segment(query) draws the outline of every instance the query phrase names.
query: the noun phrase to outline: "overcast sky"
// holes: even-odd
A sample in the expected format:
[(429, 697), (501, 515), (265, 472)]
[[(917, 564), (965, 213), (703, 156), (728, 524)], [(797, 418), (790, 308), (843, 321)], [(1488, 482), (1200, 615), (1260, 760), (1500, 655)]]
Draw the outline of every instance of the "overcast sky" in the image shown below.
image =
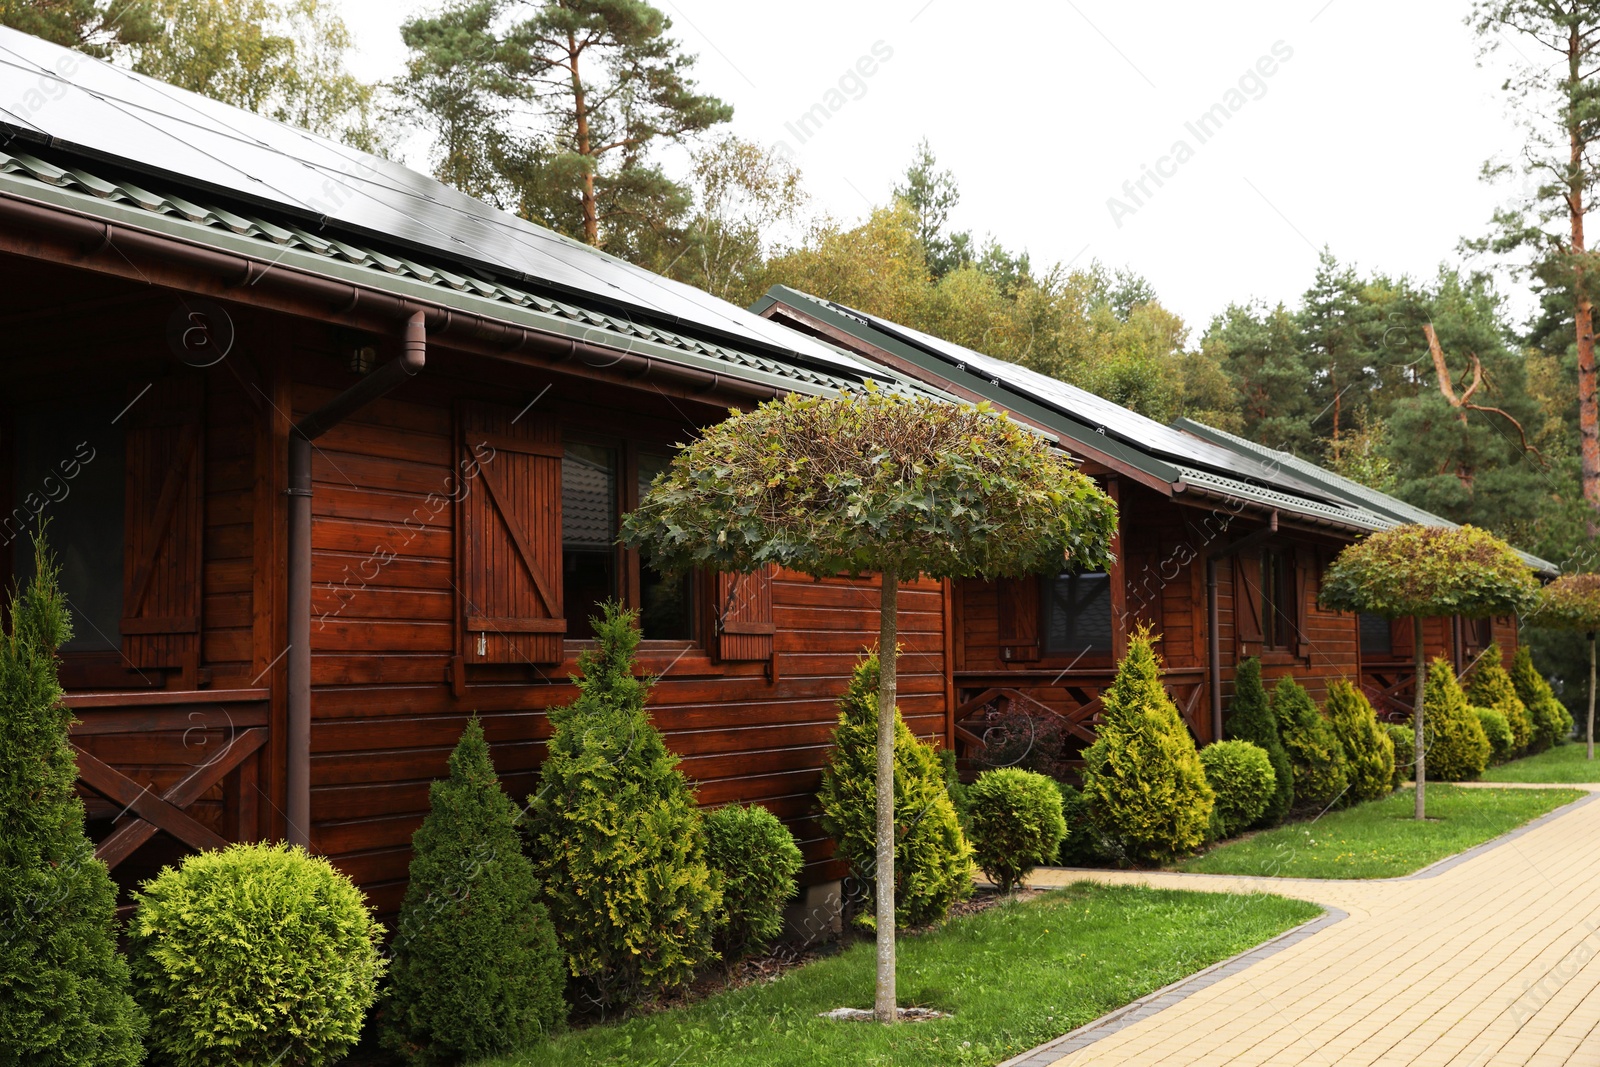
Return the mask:
[[(1521, 140), (1499, 91), (1501, 75), (1477, 65), (1477, 39), (1462, 21), (1470, 5), (1440, 0), (1284, 0), (1230, 3), (970, 0), (811, 1), (804, 5), (759, 4), (744, 0), (658, 0), (688, 51), (697, 54), (700, 85), (733, 104), (735, 133), (792, 150), (817, 206), (848, 222), (883, 202), (924, 135), (961, 183), (954, 223), (1031, 252), (1035, 266), (1095, 260), (1140, 271), (1197, 334), (1232, 300), (1293, 301), (1312, 279), (1320, 247), (1364, 268), (1428, 277), (1442, 260), (1456, 261), (1459, 238), (1482, 233), (1493, 209), (1514, 190), (1485, 186), (1477, 176), (1484, 159), (1512, 154)], [(415, 0), (339, 0), (360, 49), (356, 72), (367, 78), (393, 77), (405, 59), (397, 30), (404, 17), (439, 5)], [(828, 118), (799, 124), (819, 104)]]

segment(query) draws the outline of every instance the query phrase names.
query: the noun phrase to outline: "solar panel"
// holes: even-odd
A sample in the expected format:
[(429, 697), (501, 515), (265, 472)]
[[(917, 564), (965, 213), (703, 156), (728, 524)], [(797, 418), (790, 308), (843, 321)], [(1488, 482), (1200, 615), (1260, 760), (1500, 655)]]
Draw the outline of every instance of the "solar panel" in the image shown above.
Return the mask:
[(694, 288), (660, 276), (494, 208), (401, 165), (0, 26), (0, 126), (58, 147), (292, 215), (323, 237), (342, 231), (387, 242), (571, 295), (599, 299), (665, 325), (690, 328), (737, 345), (750, 343), (856, 376), (878, 373), (876, 368)]

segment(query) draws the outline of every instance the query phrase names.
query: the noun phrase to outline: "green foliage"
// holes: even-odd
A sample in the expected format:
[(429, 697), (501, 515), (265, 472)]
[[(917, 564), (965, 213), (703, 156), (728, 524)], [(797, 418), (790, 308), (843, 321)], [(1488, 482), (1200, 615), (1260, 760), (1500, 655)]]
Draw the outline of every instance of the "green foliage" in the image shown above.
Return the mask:
[(565, 1020), (565, 967), (547, 911), (540, 902), (531, 863), (522, 852), (517, 809), (500, 788), (480, 722), (471, 719), (449, 760), (449, 777), (430, 785), (430, 812), (414, 835), (409, 884), (401, 908), (383, 1011), (383, 1043), (388, 1050), (418, 1067), (456, 1064), (527, 1046)]
[(635, 1003), (640, 996), (684, 987), (700, 966), (715, 958), (713, 939), (723, 895), (705, 856), (704, 834), (693, 790), (644, 707), (652, 680), (635, 677), (633, 669), (640, 634), (635, 613), (608, 601), (593, 622), (596, 646), (579, 654), (578, 699), (549, 713), (553, 729), (537, 795), (530, 798), (530, 833), (536, 867), (570, 974), (579, 981), (582, 994), (603, 1007)]
[(1272, 707), (1283, 727), (1283, 744), (1291, 764), (1295, 782), (1296, 804), (1307, 807), (1321, 807), (1341, 801), (1349, 788), (1347, 758), (1334, 727), (1319, 710), (1307, 691), (1286, 674), (1276, 683), (1272, 695)]
[(1563, 575), (1541, 589), (1535, 608), (1526, 620), (1533, 626), (1591, 632), (1600, 630), (1600, 574), (1575, 573)]
[(71, 633), (68, 609), (42, 531), (34, 540), (33, 580), (10, 598), (11, 633), (0, 635), (0, 916), (0, 1063), (133, 1067), (141, 1062), (144, 1021), (129, 994), (128, 968), (115, 947), (115, 887), (84, 831), (84, 807), (74, 790), (77, 768), (67, 735), (72, 713), (62, 704), (55, 652)]
[(716, 941), (723, 959), (730, 962), (765, 947), (782, 932), (784, 907), (795, 895), (803, 857), (790, 831), (766, 807), (731, 805), (717, 809), (704, 819), (708, 864), (719, 874), (723, 888), (723, 919)]
[(1239, 663), (1235, 677), (1235, 694), (1225, 726), (1225, 736), (1230, 739), (1248, 741), (1263, 749), (1267, 754), (1274, 773), (1274, 793), (1258, 819), (1257, 826), (1273, 825), (1285, 818), (1295, 803), (1294, 778), (1290, 761), (1282, 743), (1276, 714), (1269, 704), (1267, 694), (1262, 682), (1260, 660), (1250, 656)]
[(1415, 741), (1413, 726), (1390, 723), (1384, 723), (1383, 728), (1393, 747), (1394, 756), (1393, 775), (1391, 781), (1391, 789), (1398, 789), (1403, 782), (1414, 779), (1415, 757)]
[(1018, 575), (1058, 568), (1065, 559), (1084, 569), (1105, 565), (1115, 522), (1116, 507), (1065, 455), (999, 411), (873, 390), (833, 399), (791, 393), (715, 424), (679, 453), (624, 523), (624, 539), (648, 547), (663, 570), (680, 571), (698, 567), (745, 572), (771, 562), (814, 576), (884, 570), (901, 576)]
[(1488, 737), (1460, 687), (1451, 664), (1441, 658), (1435, 658), (1429, 666), (1424, 693), (1424, 734), (1426, 775), (1429, 780), (1462, 781), (1476, 777), (1487, 767), (1491, 749)]
[(1390, 736), (1379, 724), (1374, 710), (1364, 694), (1342, 678), (1332, 683), (1324, 710), (1346, 757), (1349, 789), (1353, 801), (1375, 800), (1393, 791), (1395, 778), (1396, 751)]
[(1258, 822), (1276, 793), (1275, 773), (1266, 750), (1251, 742), (1240, 740), (1223, 740), (1200, 749), (1200, 758), (1205, 770), (1206, 780), (1215, 795), (1215, 813), (1220, 837), (1230, 837)]
[[(1505, 719), (1511, 732), (1510, 749), (1503, 753), (1498, 747), (1494, 747), (1494, 758), (1499, 762), (1527, 749), (1533, 741), (1534, 731), (1532, 720), (1526, 707), (1516, 694), (1515, 687), (1503, 665), (1501, 650), (1497, 643), (1491, 643), (1477, 662), (1467, 693), (1468, 703), (1474, 706), (1494, 709)], [(1496, 739), (1491, 735), (1491, 745)]]
[[(895, 848), (894, 859), (896, 922), (899, 927), (919, 926), (942, 919), (952, 904), (971, 895), (973, 870), (972, 853), (947, 790), (938, 751), (914, 737), (895, 708), (894, 779)], [(876, 654), (859, 663), (839, 704), (840, 714), (818, 796), (822, 828), (835, 840), (838, 854), (864, 884), (875, 885), (876, 761), (879, 667)], [(870, 925), (871, 916), (863, 915), (861, 921)]]
[(142, 44), (156, 37), (159, 29), (145, 2), (132, 0), (53, 0), (44, 3), (37, 0), (0, 0), (0, 25), (5, 25), (62, 46), (76, 49), (101, 59), (111, 58), (121, 46)]
[(1490, 762), (1496, 764), (1506, 762), (1516, 752), (1513, 731), (1505, 716), (1494, 708), (1473, 705), (1471, 710), (1478, 716), (1479, 722), (1490, 744)]
[(1455, 528), (1406, 525), (1381, 531), (1343, 549), (1324, 575), (1319, 601), (1324, 607), (1339, 611), (1368, 612), (1388, 618), (1462, 615), (1470, 617), (1520, 613), (1532, 602), (1539, 585), (1528, 566), (1504, 542), (1485, 531), (1469, 526)]
[(1057, 781), (1056, 785), (1061, 796), (1063, 815), (1067, 831), (1057, 857), (1057, 864), (1064, 867), (1101, 867), (1121, 864), (1125, 859), (1117, 854), (1115, 843), (1107, 839), (1094, 822), (1088, 801), (1079, 790), (1069, 784)]
[(1004, 894), (1021, 884), (1037, 865), (1053, 862), (1067, 833), (1062, 807), (1062, 794), (1052, 779), (1035, 772), (1014, 768), (1002, 768), (981, 773), (969, 789), (970, 803), (969, 825), (976, 863)]
[(133, 896), (137, 909), (130, 928), (129, 949), (136, 995), (151, 1020), (149, 1046), (156, 1061), (176, 1067), (260, 1067), (288, 1063), (311, 1067), (338, 1062), (356, 1044), (385, 966), (378, 950), (383, 930), (369, 915), (363, 894), (325, 859), (282, 844), (237, 844), (221, 851), (188, 855), (178, 868), (166, 868)]
[(1142, 628), (1130, 637), (1127, 655), (1119, 665), (1114, 683), (1102, 694), (1103, 709), (1096, 741), (1084, 752), (1083, 792), (1098, 828), (1135, 862), (1162, 862), (1196, 849), (1205, 839), (1215, 801), (1192, 738), (1161, 683), (1159, 662), (1148, 630)]
[(1515, 655), (1510, 676), (1517, 696), (1527, 708), (1533, 724), (1533, 748), (1537, 750), (1564, 743), (1574, 729), (1571, 714), (1555, 696), (1548, 682), (1534, 667), (1530, 650), (1522, 645)]

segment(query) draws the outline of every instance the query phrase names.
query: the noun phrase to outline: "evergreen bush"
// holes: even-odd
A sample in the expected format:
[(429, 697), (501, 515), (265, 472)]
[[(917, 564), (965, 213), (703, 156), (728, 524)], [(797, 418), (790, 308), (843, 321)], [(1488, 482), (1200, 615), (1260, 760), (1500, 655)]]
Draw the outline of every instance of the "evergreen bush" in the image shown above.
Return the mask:
[(630, 1005), (643, 996), (680, 988), (717, 955), (712, 944), (723, 894), (705, 856), (704, 833), (693, 790), (645, 710), (651, 679), (634, 677), (633, 668), (640, 636), (636, 613), (607, 602), (593, 622), (596, 644), (579, 655), (578, 699), (549, 713), (553, 728), (537, 794), (529, 799), (529, 825), (535, 868), (569, 971), (587, 1004), (602, 1009)]
[(1503, 666), (1501, 650), (1497, 643), (1491, 643), (1477, 662), (1467, 694), (1468, 703), (1476, 707), (1493, 708), (1505, 718), (1512, 735), (1510, 750), (1503, 754), (1491, 741), (1496, 761), (1503, 761), (1527, 750), (1534, 741), (1535, 733), (1531, 717), (1525, 705), (1518, 697), (1510, 676)]
[(1199, 750), (1208, 783), (1215, 795), (1215, 815), (1218, 838), (1230, 837), (1256, 823), (1276, 793), (1275, 773), (1266, 751), (1253, 743), (1240, 740), (1223, 740)]
[[(971, 895), (973, 871), (971, 848), (963, 832), (943, 777), (939, 752), (913, 736), (895, 708), (894, 801), (896, 832), (894, 867), (897, 927), (911, 927), (941, 920), (952, 904)], [(838, 855), (847, 861), (856, 877), (872, 892), (874, 881), (878, 659), (872, 654), (859, 663), (839, 704), (840, 712), (819, 795), (822, 828), (836, 841)], [(857, 917), (865, 926), (874, 924), (870, 911)]]
[(1460, 781), (1476, 777), (1488, 764), (1490, 744), (1477, 715), (1473, 713), (1458, 683), (1452, 665), (1441, 658), (1435, 658), (1430, 665), (1425, 686), (1424, 741), (1426, 753), (1426, 772), (1429, 780)]
[(1413, 780), (1415, 769), (1415, 743), (1414, 728), (1409, 719), (1405, 724), (1384, 723), (1383, 727), (1391, 742), (1395, 756), (1391, 789), (1398, 789), (1402, 783)]
[(1391, 734), (1382, 728), (1370, 703), (1362, 692), (1347, 681), (1340, 679), (1331, 684), (1325, 708), (1329, 721), (1346, 757), (1348, 788), (1353, 801), (1370, 801), (1384, 796), (1394, 790), (1396, 754)]
[(382, 1042), (390, 1052), (419, 1067), (459, 1064), (524, 1047), (565, 1021), (565, 967), (546, 908), (539, 901), (532, 865), (522, 851), (516, 808), (500, 787), (479, 720), (470, 719), (449, 761), (449, 776), (430, 785), (430, 812), (414, 835), (409, 883), (400, 912), (382, 1015)]
[(1125, 865), (1127, 859), (1117, 854), (1115, 844), (1107, 839), (1094, 822), (1087, 801), (1079, 790), (1067, 783), (1056, 782), (1062, 801), (1063, 816), (1067, 831), (1058, 853), (1057, 864), (1064, 867), (1082, 867), (1086, 868)]
[(803, 857), (790, 831), (765, 807), (732, 804), (713, 811), (704, 819), (708, 864), (719, 874), (723, 890), (723, 917), (716, 943), (722, 958), (730, 963), (771, 943), (783, 930), (783, 908), (795, 895)]
[(1215, 801), (1192, 737), (1160, 682), (1160, 664), (1149, 631), (1143, 627), (1130, 637), (1128, 652), (1119, 665), (1114, 683), (1101, 695), (1103, 708), (1096, 741), (1084, 753), (1083, 791), (1095, 823), (1123, 855), (1136, 862), (1162, 862), (1194, 850), (1205, 841)]
[(1288, 815), (1294, 804), (1294, 779), (1289, 758), (1283, 746), (1276, 716), (1269, 704), (1267, 694), (1262, 682), (1260, 661), (1253, 656), (1239, 662), (1235, 678), (1235, 693), (1225, 728), (1225, 738), (1250, 742), (1265, 750), (1274, 773), (1274, 793), (1255, 825), (1264, 826), (1275, 825)]
[(191, 855), (142, 885), (130, 931), (129, 948), (135, 995), (150, 1018), (149, 1045), (154, 1062), (175, 1067), (269, 1067), (286, 1063), (314, 1067), (339, 1061), (357, 1042), (385, 965), (378, 951), (383, 929), (371, 918), (361, 891), (325, 859), (283, 844), (235, 844), (224, 850)]
[(1062, 809), (1062, 794), (1050, 777), (1017, 768), (1002, 768), (981, 773), (970, 788), (970, 829), (975, 858), (980, 869), (1006, 894), (1023, 882), (1036, 866), (1054, 861), (1068, 831)]
[(1490, 744), (1490, 763), (1504, 763), (1515, 754), (1513, 730), (1505, 717), (1496, 708), (1473, 706), (1472, 711), (1477, 714), (1479, 721)]
[(0, 917), (0, 1063), (132, 1067), (142, 1062), (144, 1021), (129, 992), (128, 968), (115, 947), (115, 887), (84, 831), (84, 806), (75, 792), (76, 764), (67, 736), (72, 713), (62, 704), (55, 651), (71, 634), (69, 615), (42, 532), (34, 541), (34, 578), (10, 600), (11, 633), (0, 635)]
[(1283, 743), (1293, 769), (1296, 804), (1305, 807), (1322, 807), (1344, 800), (1348, 785), (1347, 760), (1340, 741), (1330, 722), (1319, 710), (1307, 691), (1287, 674), (1277, 682), (1272, 693), (1272, 706), (1283, 729)]
[(1515, 654), (1510, 674), (1516, 694), (1528, 710), (1534, 726), (1532, 747), (1537, 750), (1564, 743), (1570, 738), (1574, 724), (1570, 712), (1554, 695), (1549, 683), (1534, 667), (1529, 648), (1523, 645)]

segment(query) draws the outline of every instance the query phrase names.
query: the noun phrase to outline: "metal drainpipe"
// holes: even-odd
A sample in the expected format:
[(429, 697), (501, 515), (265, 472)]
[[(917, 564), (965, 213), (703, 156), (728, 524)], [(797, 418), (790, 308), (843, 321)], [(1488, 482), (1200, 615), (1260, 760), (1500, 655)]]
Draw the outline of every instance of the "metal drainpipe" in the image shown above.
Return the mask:
[(287, 841), (292, 844), (310, 848), (311, 606), (312, 442), (346, 417), (416, 375), (425, 366), (427, 339), (424, 312), (414, 312), (406, 324), (402, 355), (369, 374), (292, 428), (289, 442), (288, 677), (287, 767)]

